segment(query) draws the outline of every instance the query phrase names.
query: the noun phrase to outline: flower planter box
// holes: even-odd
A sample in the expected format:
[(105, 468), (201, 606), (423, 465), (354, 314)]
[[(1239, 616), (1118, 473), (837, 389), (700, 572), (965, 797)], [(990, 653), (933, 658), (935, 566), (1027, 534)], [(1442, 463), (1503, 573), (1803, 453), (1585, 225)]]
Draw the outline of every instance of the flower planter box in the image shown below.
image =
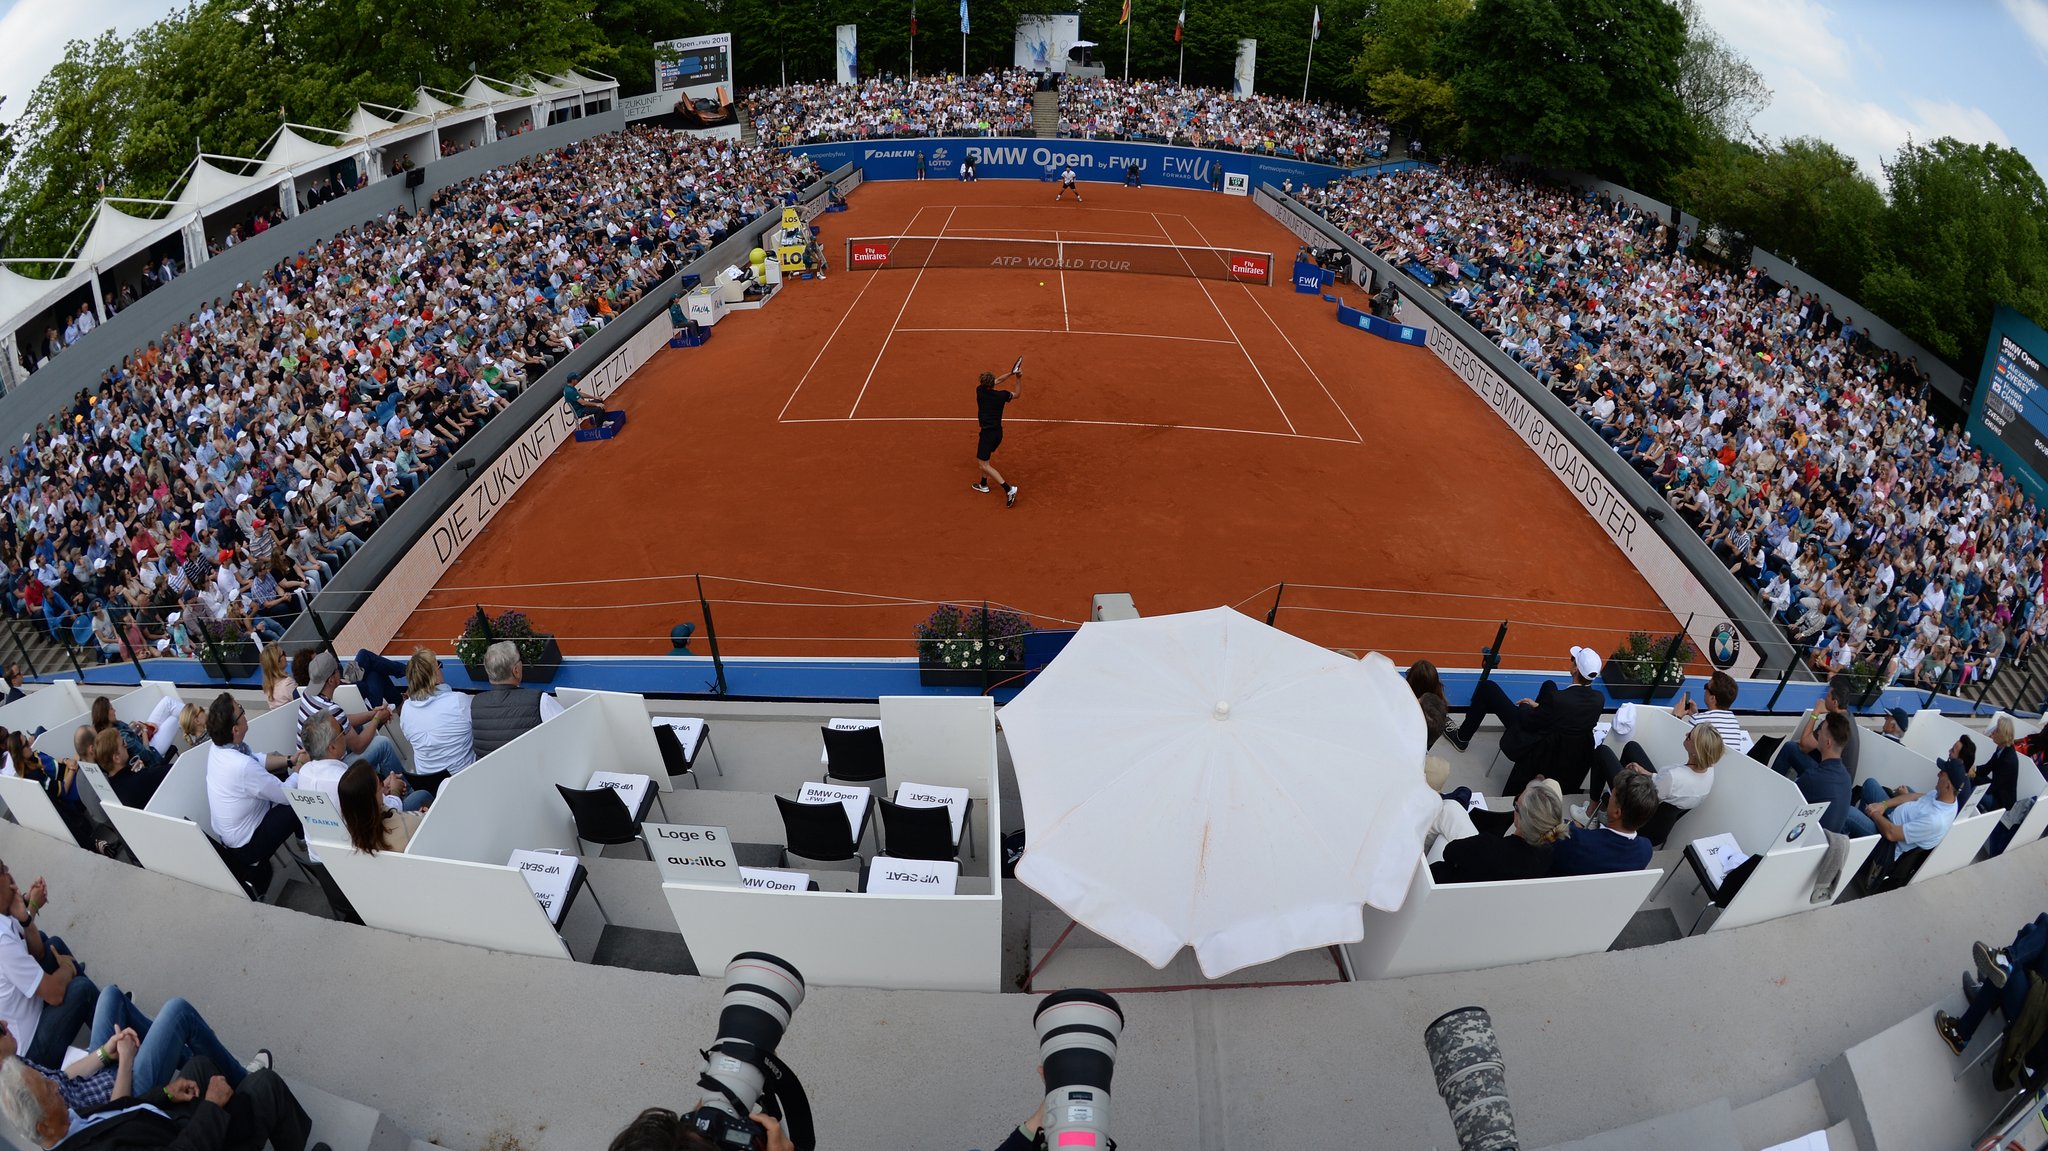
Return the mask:
[(202, 656), (201, 661), (209, 674), (224, 681), (240, 679), (255, 675), (260, 670), (260, 664), (257, 660), (244, 657), (238, 657), (225, 660), (217, 660)]
[[(540, 658), (529, 660), (522, 658), (522, 684), (529, 685), (551, 683), (556, 677), (563, 663), (563, 657), (554, 635), (550, 634), (540, 637), (546, 644)], [(479, 683), (489, 682), (482, 662), (472, 663), (465, 660), (464, 667), (472, 679)]]
[(1617, 701), (1640, 702), (1653, 702), (1674, 698), (1682, 688), (1682, 682), (1656, 684), (1637, 682), (1631, 676), (1639, 670), (1633, 661), (1610, 659), (1602, 666), (1601, 685), (1608, 697)]
[(1020, 666), (1007, 666), (984, 669), (948, 667), (937, 663), (921, 660), (919, 664), (920, 683), (924, 686), (951, 686), (980, 687), (987, 683), (996, 683), (1027, 670)]

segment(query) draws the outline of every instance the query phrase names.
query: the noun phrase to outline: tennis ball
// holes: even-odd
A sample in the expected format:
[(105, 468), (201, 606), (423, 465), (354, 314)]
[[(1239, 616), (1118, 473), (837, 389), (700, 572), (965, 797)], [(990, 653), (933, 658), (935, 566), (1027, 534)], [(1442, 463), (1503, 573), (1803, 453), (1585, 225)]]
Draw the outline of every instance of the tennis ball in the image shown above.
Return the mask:
[(1040, 286), (1045, 286), (1045, 282), (1044, 281), (1040, 281)]

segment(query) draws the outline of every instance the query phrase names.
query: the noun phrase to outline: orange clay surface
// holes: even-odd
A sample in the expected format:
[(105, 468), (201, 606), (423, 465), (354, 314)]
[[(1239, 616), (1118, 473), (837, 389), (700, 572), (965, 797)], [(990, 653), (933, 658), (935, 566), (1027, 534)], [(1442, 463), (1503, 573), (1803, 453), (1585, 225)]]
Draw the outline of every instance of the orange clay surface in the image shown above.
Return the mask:
[[(1093, 592), (1129, 592), (1146, 615), (1232, 604), (1262, 617), (1285, 581), (1280, 627), (1329, 646), (1470, 667), (1502, 618), (1517, 621), (1506, 644), (1512, 667), (1563, 668), (1568, 643), (1608, 647), (1621, 632), (1676, 627), (1645, 582), (1522, 442), (1432, 354), (1337, 325), (1332, 304), (1288, 285), (1296, 239), (1248, 200), (1201, 192), (1086, 185), (1086, 203), (1054, 203), (1051, 185), (990, 181), (869, 183), (820, 221), (833, 269), (828, 281), (792, 281), (766, 309), (729, 313), (702, 348), (664, 349), (611, 398), (631, 419), (614, 441), (565, 444), (462, 555), (399, 636), (446, 652), (472, 605), (526, 610), (572, 654), (658, 655), (675, 622), (702, 621), (693, 574), (702, 574), (725, 655), (909, 656), (911, 629), (937, 600), (988, 601), (1026, 612), (1042, 627), (1086, 619)], [(1273, 252), (1275, 284), (1255, 286), (1138, 274), (978, 269), (847, 271), (845, 238), (897, 234), (1205, 244)], [(1024, 355), (1024, 385), (993, 463), (1022, 491), (1016, 507), (975, 491), (975, 376), (1004, 370)]]

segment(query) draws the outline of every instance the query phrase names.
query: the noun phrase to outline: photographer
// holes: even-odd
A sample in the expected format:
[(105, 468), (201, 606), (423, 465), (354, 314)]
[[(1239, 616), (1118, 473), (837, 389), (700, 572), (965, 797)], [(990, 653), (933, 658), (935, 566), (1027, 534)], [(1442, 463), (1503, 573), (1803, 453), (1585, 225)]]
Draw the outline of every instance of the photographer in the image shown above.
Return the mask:
[(1044, 1112), (1044, 1105), (1042, 1100), (1038, 1109), (1025, 1121), (1009, 1132), (1005, 1140), (997, 1147), (995, 1151), (1030, 1151), (1037, 1146)]
[[(648, 1108), (637, 1117), (611, 1141), (607, 1151), (718, 1151), (717, 1147), (697, 1134), (678, 1113), (662, 1108)], [(777, 1119), (757, 1111), (749, 1117), (764, 1128), (767, 1140), (760, 1151), (795, 1151), (792, 1142)]]

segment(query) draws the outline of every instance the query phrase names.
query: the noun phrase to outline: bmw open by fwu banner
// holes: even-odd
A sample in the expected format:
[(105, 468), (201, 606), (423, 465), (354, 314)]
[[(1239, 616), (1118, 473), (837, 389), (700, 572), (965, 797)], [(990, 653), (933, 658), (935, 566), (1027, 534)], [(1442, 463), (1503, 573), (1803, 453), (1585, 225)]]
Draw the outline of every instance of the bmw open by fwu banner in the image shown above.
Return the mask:
[(1318, 187), (1349, 174), (1348, 169), (1272, 156), (1130, 142), (1066, 139), (1047, 141), (1026, 137), (977, 137), (874, 140), (798, 145), (789, 150), (809, 155), (828, 172), (849, 161), (862, 169), (867, 180), (915, 179), (919, 174), (919, 159), (922, 155), (927, 179), (957, 179), (961, 161), (972, 151), (977, 161), (976, 177), (994, 179), (1046, 179), (1070, 166), (1081, 180), (1122, 183), (1129, 168), (1139, 167), (1145, 185), (1201, 189), (1220, 187), (1226, 174), (1247, 176), (1251, 187), (1266, 183)]

